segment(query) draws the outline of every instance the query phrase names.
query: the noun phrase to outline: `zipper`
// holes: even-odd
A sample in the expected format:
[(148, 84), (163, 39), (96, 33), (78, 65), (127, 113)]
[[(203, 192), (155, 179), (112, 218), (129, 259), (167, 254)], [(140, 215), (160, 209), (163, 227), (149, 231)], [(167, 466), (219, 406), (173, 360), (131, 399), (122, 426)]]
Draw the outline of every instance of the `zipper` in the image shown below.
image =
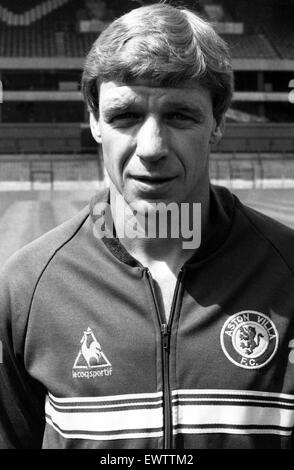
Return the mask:
[(170, 340), (172, 323), (178, 302), (180, 288), (184, 273), (184, 269), (182, 267), (179, 273), (173, 297), (171, 309), (168, 324), (165, 317), (160, 310), (158, 305), (152, 276), (148, 268), (145, 268), (155, 307), (160, 327), (161, 335), (161, 341), (163, 365), (163, 404), (164, 426), (164, 449), (171, 449), (173, 445), (173, 435), (172, 428), (173, 424), (172, 419), (172, 400), (170, 386), (170, 376), (169, 372), (170, 366), (169, 362), (170, 354)]

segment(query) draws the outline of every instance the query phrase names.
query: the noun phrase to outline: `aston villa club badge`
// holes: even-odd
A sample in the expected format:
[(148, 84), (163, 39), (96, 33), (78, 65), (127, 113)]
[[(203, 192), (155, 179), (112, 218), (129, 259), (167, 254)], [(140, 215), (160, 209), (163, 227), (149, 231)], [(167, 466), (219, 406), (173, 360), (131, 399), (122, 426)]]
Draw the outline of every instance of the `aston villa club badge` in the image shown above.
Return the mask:
[(278, 332), (272, 320), (267, 316), (261, 313), (254, 311), (242, 311), (230, 316), (223, 326), (220, 339), (222, 348), (224, 353), (231, 362), (240, 367), (248, 369), (256, 369), (265, 366), (273, 357), (277, 351), (278, 343)]

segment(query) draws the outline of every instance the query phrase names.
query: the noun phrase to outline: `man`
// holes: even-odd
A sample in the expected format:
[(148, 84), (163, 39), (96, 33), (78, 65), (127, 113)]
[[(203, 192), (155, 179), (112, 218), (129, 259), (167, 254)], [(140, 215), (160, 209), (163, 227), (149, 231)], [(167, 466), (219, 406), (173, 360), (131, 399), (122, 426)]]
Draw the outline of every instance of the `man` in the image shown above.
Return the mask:
[[(213, 187), (209, 183), (208, 164), (210, 144), (221, 139), (225, 114), (232, 96), (232, 71), (226, 46), (209, 25), (192, 12), (160, 3), (134, 10), (111, 24), (95, 42), (87, 58), (83, 78), (83, 90), (89, 107), (92, 133), (102, 149), (111, 189), (92, 201), (90, 215), (87, 208), (73, 219), (24, 248), (7, 263), (1, 274), (0, 321), (4, 356), (0, 371), (1, 418), (0, 441), (3, 448), (259, 448), (291, 448), (293, 444), (294, 398), (294, 366), (288, 345), (293, 338), (294, 272), (293, 231), (246, 207), (226, 189)], [(180, 231), (174, 237), (174, 212), (178, 217), (178, 225), (193, 224), (194, 232)], [(165, 237), (156, 224), (165, 215)], [(194, 236), (201, 226), (201, 243), (192, 244)], [(149, 237), (144, 223), (153, 220)], [(168, 219), (164, 207), (171, 208)]]

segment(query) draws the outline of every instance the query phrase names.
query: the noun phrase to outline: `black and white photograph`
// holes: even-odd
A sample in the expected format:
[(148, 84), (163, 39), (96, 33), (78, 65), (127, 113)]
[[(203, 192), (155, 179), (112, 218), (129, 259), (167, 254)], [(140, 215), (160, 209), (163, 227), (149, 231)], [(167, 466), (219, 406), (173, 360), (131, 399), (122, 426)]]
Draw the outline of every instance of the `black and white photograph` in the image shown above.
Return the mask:
[(0, 450), (93, 450), (97, 465), (119, 465), (134, 469), (141, 465), (197, 465), (198, 450), (294, 449), (294, 0), (0, 0)]

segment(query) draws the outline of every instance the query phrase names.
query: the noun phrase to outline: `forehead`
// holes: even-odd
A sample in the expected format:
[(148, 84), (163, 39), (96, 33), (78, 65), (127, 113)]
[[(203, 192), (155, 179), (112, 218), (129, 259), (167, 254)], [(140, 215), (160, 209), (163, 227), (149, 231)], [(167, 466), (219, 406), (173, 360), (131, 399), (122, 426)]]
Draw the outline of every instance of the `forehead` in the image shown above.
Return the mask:
[(173, 105), (184, 105), (193, 108), (211, 109), (212, 105), (210, 92), (198, 83), (184, 82), (180, 85), (176, 87), (168, 87), (156, 86), (154, 83), (146, 81), (140, 81), (130, 84), (123, 83), (123, 82), (110, 81), (101, 83), (100, 90), (100, 95), (99, 100), (102, 110), (111, 107), (124, 107), (132, 105), (151, 105), (157, 108)]

